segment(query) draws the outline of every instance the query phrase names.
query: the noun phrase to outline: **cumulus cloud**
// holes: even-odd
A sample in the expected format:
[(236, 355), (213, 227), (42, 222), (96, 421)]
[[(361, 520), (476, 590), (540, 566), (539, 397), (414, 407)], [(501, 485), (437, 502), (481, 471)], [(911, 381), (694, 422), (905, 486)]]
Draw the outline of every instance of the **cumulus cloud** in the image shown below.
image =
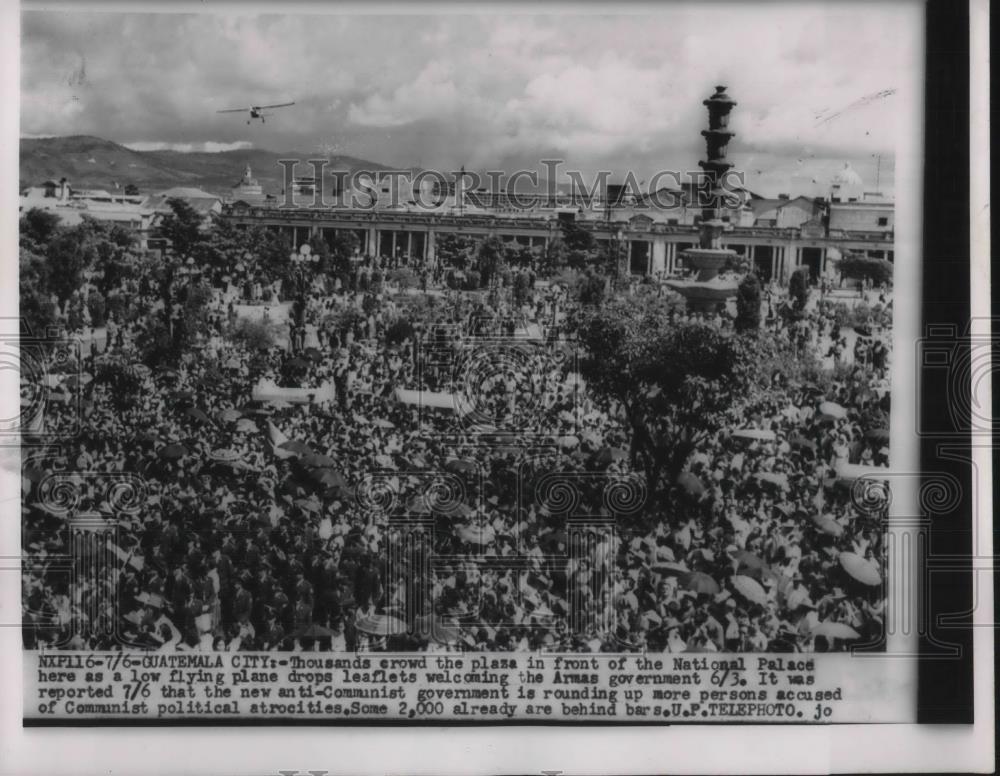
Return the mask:
[[(675, 4), (629, 7), (627, 13), (585, 14), (269, 15), (24, 12), (22, 40), (22, 133), (27, 134), (92, 134), (115, 140), (139, 139), (149, 148), (253, 147), (305, 152), (322, 146), (387, 164), (443, 167), (538, 164), (540, 157), (556, 155), (583, 169), (644, 170), (693, 166), (703, 153), (704, 100), (716, 83), (726, 83), (739, 105), (733, 115), (732, 160), (749, 169), (782, 169), (783, 179), (820, 177), (846, 159), (860, 171), (873, 154), (893, 155), (900, 106), (918, 98), (920, 8), (918, 4)], [(288, 100), (297, 104), (249, 128), (240, 114), (217, 114), (220, 109)], [(892, 95), (859, 105), (860, 98), (893, 88)], [(86, 61), (86, 82), (76, 77)]]
[(254, 144), (249, 141), (221, 142), (208, 141), (200, 143), (172, 143), (157, 141), (135, 141), (124, 143), (125, 147), (135, 151), (158, 151), (165, 150), (183, 152), (203, 152), (214, 153), (238, 150), (244, 150), (252, 148)]

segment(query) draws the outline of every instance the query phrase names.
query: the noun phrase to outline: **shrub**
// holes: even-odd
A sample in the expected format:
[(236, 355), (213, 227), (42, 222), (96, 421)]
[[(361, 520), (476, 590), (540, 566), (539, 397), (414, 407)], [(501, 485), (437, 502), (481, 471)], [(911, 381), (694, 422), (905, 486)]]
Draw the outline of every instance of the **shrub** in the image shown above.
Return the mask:
[(750, 273), (744, 277), (738, 288), (736, 301), (737, 313), (735, 326), (738, 331), (758, 331), (760, 326), (761, 318), (760, 310), (761, 306), (761, 288), (759, 280), (755, 273)]
[(415, 333), (414, 328), (411, 322), (403, 318), (398, 318), (387, 329), (385, 335), (386, 341), (388, 345), (397, 345), (408, 339), (413, 339)]
[(255, 321), (240, 319), (226, 330), (226, 337), (235, 344), (241, 345), (249, 350), (268, 350), (276, 344), (276, 326), (273, 322)]
[(856, 255), (847, 255), (841, 259), (838, 265), (838, 269), (842, 277), (858, 279), (869, 279), (876, 285), (883, 283), (891, 283), (893, 275), (893, 264), (885, 259), (877, 259)]
[(400, 268), (388, 271), (388, 280), (402, 289), (414, 288), (419, 284), (419, 280), (416, 274), (413, 270), (406, 268)]
[(800, 267), (793, 272), (789, 281), (789, 294), (796, 310), (800, 310), (804, 309), (808, 299), (809, 271), (808, 267)]
[(92, 326), (96, 327), (100, 327), (104, 325), (106, 321), (106, 305), (104, 296), (99, 291), (92, 291), (87, 298), (87, 306), (90, 314)]
[(584, 306), (597, 307), (601, 305), (605, 296), (605, 281), (602, 276), (589, 274), (581, 279), (577, 287), (579, 299)]

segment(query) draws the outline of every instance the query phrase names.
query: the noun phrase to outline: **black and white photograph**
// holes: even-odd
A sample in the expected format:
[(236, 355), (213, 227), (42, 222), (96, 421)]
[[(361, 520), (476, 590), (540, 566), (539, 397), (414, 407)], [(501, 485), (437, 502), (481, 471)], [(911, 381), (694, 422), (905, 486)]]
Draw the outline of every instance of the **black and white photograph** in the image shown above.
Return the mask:
[(921, 3), (675, 4), (464, 9), (331, 7), (26, 5), (19, 10), (18, 160), (16, 305), (4, 313), (4, 356), (19, 370), (20, 406), (3, 425), (9, 512), (19, 501), (19, 586), (20, 711), (25, 725), (407, 724), (808, 725), (918, 722), (923, 534), (932, 519), (962, 510), (968, 486), (943, 472), (926, 481), (913, 365), (931, 366), (946, 347), (920, 330), (921, 225), (925, 10)]

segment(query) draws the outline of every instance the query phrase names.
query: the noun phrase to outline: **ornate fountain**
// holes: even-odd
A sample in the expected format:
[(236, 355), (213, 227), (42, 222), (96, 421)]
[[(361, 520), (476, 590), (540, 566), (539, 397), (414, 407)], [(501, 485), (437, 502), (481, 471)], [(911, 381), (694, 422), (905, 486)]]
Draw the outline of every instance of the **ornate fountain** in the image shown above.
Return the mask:
[(707, 204), (702, 211), (699, 247), (682, 251), (681, 256), (687, 266), (697, 270), (698, 274), (694, 279), (666, 281), (666, 285), (684, 296), (688, 309), (710, 311), (724, 306), (728, 300), (736, 296), (739, 280), (719, 277), (719, 271), (739, 255), (735, 251), (721, 247), (721, 236), (726, 224), (720, 218), (725, 191), (720, 182), (723, 176), (733, 165), (725, 159), (728, 143), (735, 133), (728, 129), (729, 113), (737, 103), (725, 93), (726, 86), (716, 86), (716, 92), (702, 103), (707, 106), (709, 115), (709, 128), (700, 132), (706, 140), (707, 159), (698, 163), (705, 173), (701, 194)]

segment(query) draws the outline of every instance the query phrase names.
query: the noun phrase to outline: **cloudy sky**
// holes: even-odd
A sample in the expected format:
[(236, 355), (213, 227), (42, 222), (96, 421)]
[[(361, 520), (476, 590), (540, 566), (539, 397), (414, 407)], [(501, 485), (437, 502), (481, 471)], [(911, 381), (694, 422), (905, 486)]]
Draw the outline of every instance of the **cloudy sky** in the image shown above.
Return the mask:
[[(703, 154), (704, 99), (718, 82), (736, 99), (730, 156), (756, 191), (819, 193), (835, 172), (849, 162), (873, 188), (877, 155), (881, 155), (881, 188), (891, 190), (899, 105), (917, 97), (920, 17), (916, 4), (676, 4), (649, 6), (612, 16), (563, 12), (520, 14), (281, 15), (191, 14), (24, 12), (22, 18), (21, 135), (91, 134), (138, 148), (221, 149), (246, 145), (280, 151), (342, 153), (403, 167), (538, 169), (540, 158), (555, 157), (591, 175), (596, 169), (633, 170), (640, 181), (659, 169), (691, 169)], [(218, 109), (291, 100), (297, 104), (249, 127), (239, 114), (217, 114)]]

